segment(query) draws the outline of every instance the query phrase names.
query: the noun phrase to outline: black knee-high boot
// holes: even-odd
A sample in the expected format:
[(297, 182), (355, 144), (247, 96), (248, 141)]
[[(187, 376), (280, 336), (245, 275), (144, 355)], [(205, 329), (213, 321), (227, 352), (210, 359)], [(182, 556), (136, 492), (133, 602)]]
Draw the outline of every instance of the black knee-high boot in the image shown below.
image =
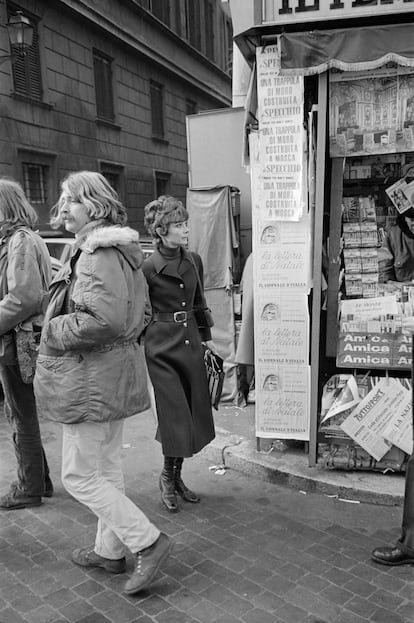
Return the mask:
[(164, 466), (160, 476), (159, 483), (161, 494), (161, 499), (168, 511), (173, 512), (177, 512), (178, 508), (175, 490), (175, 458), (164, 456)]
[(200, 501), (198, 495), (186, 487), (181, 477), (181, 472), (182, 466), (184, 459), (181, 457), (177, 457), (174, 464), (175, 480), (175, 492), (179, 494), (181, 498), (188, 502), (195, 503)]

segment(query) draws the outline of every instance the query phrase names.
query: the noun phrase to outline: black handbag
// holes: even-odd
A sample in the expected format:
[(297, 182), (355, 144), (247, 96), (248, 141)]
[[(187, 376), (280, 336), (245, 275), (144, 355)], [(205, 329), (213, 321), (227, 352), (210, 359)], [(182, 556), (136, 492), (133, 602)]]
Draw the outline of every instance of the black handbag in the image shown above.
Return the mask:
[(224, 377), (223, 360), (220, 356), (212, 352), (210, 349), (206, 348), (204, 354), (204, 361), (206, 369), (209, 391), (211, 404), (217, 411), (223, 388)]
[(201, 309), (194, 309), (194, 314), (197, 324), (199, 328), (210, 328), (214, 326), (214, 322), (211, 310), (207, 305), (204, 294), (204, 290), (197, 267), (194, 261), (193, 256), (189, 253), (190, 260), (192, 263), (195, 270), (197, 281), (204, 307)]

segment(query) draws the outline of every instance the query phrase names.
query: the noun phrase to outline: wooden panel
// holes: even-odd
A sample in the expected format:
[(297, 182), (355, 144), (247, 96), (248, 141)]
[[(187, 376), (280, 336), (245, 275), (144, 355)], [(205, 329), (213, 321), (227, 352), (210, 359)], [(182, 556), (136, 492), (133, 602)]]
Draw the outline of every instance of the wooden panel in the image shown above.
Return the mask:
[(343, 190), (343, 158), (333, 158), (332, 162), (331, 179), (330, 212), (329, 252), (328, 290), (327, 303), (327, 323), (326, 346), (326, 356), (331, 357), (336, 357), (336, 349), (338, 334), (338, 324), (337, 320), (338, 306), (338, 282), (341, 263), (341, 252), (340, 248), (341, 232), (341, 205)]
[(317, 450), (318, 409), (319, 365), (320, 325), (321, 301), (323, 222), (325, 183), (326, 138), (327, 120), (327, 100), (328, 80), (326, 72), (319, 76), (318, 91), (318, 114), (316, 160), (316, 186), (314, 228), (313, 273), (312, 316), (311, 339), (311, 364), (310, 387), (310, 432), (308, 461), (311, 467), (316, 464)]

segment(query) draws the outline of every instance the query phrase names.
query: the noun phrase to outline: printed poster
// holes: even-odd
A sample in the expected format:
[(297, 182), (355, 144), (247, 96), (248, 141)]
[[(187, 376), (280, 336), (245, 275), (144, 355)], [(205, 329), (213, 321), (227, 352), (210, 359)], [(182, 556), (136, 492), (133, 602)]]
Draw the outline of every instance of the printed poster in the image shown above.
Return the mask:
[(330, 157), (344, 157), (414, 151), (414, 73), (398, 73), (385, 70), (381, 73), (377, 72), (376, 76), (359, 79), (344, 77), (338, 79), (331, 74), (329, 102)]
[(283, 222), (270, 219), (263, 219), (260, 153), (258, 149), (259, 137), (257, 133), (250, 133), (250, 143), (253, 215), (252, 223), (253, 237), (254, 311), (255, 326), (256, 437), (309, 440), (309, 326), (308, 295), (310, 284), (310, 223), (307, 215), (297, 222)]
[(257, 77), (259, 138), (257, 146), (260, 156), (259, 187), (261, 214), (264, 219), (280, 221), (298, 221), (304, 212), (305, 203), (303, 181), (305, 175), (304, 166), (304, 146), (305, 136), (303, 124), (304, 81), (302, 76), (279, 76), (280, 60), (276, 44), (257, 48)]
[(261, 281), (271, 284), (276, 287), (286, 290), (298, 288), (302, 288), (308, 292), (310, 288), (310, 256), (311, 252), (310, 235), (310, 218), (307, 214), (298, 222), (286, 222), (264, 221), (258, 220), (258, 237), (256, 246), (258, 267)]
[(255, 372), (256, 391), (257, 433), (258, 437), (272, 437), (284, 439), (309, 440), (309, 436), (307, 416), (309, 409), (309, 367), (304, 365), (300, 366), (283, 366), (264, 364)]
[(263, 294), (259, 289), (258, 296), (258, 320), (255, 324), (255, 331), (257, 335), (257, 341), (256, 346), (259, 350), (259, 356), (260, 360), (272, 361), (279, 364), (296, 365), (307, 365), (309, 356), (309, 317), (307, 299), (307, 294), (296, 294), (277, 291)]

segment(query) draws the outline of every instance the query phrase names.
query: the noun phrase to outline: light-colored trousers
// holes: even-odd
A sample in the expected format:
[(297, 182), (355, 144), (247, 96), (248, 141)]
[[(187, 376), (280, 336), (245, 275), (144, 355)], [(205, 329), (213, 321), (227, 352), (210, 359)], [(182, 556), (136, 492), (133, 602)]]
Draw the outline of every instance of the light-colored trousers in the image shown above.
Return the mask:
[(151, 545), (158, 539), (160, 532), (140, 509), (125, 495), (125, 491), (121, 460), (123, 420), (107, 422), (84, 422), (77, 424), (63, 424), (62, 455), (62, 481), (65, 488), (74, 498), (88, 507), (98, 518), (94, 552), (108, 559), (119, 559), (125, 555), (125, 547), (135, 553)]

